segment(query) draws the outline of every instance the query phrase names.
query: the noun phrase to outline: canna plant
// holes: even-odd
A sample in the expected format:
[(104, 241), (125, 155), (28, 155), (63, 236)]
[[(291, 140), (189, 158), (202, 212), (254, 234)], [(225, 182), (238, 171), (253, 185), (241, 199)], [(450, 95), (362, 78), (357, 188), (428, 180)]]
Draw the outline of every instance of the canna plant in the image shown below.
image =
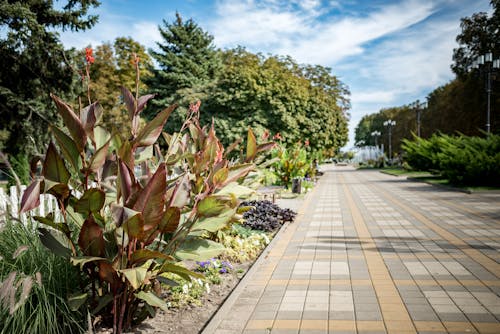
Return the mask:
[(44, 193), (56, 196), (61, 215), (50, 214), (34, 217), (43, 227), (39, 227), (40, 239), (45, 246), (78, 266), (87, 278), (87, 284), (81, 287), (82, 292), (69, 298), (74, 310), (85, 307), (113, 329), (113, 333), (120, 333), (155, 313), (156, 308), (166, 309), (167, 305), (160, 297), (160, 283), (173, 283), (164, 276), (174, 274), (186, 279), (203, 276), (182, 267), (178, 262), (184, 259), (201, 260), (215, 256), (224, 250), (222, 245), (203, 238), (205, 232), (216, 232), (238, 217), (238, 200), (234, 190), (243, 188), (239, 184), (255, 167), (253, 161), (258, 153), (272, 147), (272, 143), (257, 145), (252, 130), (248, 132), (247, 148), (244, 162), (230, 162), (226, 156), (238, 143), (225, 150), (216, 136), (214, 127), (201, 127), (199, 123), (199, 103), (190, 106), (189, 116), (179, 132), (172, 135), (164, 134), (168, 147), (166, 154), (162, 154), (157, 143), (167, 119), (176, 106), (171, 106), (157, 114), (153, 120), (141, 127), (140, 115), (153, 95), (139, 96), (137, 83), (135, 96), (126, 88), (121, 89), (131, 123), (130, 134), (111, 133), (99, 124), (103, 111), (97, 101), (75, 113), (71, 106), (52, 94), (52, 98), (63, 121), (64, 127), (50, 126), (55, 142), (49, 144), (43, 160), (41, 176), (33, 181), (23, 195), (20, 212), (26, 212), (39, 206), (39, 194)]

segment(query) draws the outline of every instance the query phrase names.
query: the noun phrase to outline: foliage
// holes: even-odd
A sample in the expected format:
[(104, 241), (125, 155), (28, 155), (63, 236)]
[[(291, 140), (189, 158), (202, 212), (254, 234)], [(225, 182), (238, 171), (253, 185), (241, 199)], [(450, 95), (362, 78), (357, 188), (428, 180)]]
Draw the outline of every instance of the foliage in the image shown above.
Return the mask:
[(181, 107), (172, 115), (171, 119), (166, 125), (166, 132), (176, 132), (181, 126), (187, 114), (187, 110), (183, 106), (198, 100), (203, 100), (206, 95), (207, 87), (211, 85), (216, 78), (220, 70), (220, 58), (213, 44), (213, 36), (204, 31), (191, 19), (184, 21), (178, 12), (174, 22), (170, 23), (164, 20), (163, 27), (158, 27), (163, 40), (157, 43), (159, 51), (150, 50), (150, 53), (160, 68), (152, 70), (153, 75), (151, 79), (147, 79), (146, 83), (158, 97), (152, 103), (153, 108), (145, 113), (148, 118), (152, 118), (158, 110), (165, 108), (174, 102), (178, 103)]
[[(85, 313), (78, 311), (73, 311), (67, 300), (67, 296), (77, 291), (80, 279), (77, 269), (64, 259), (48, 251), (39, 240), (37, 231), (31, 224), (25, 225), (11, 220), (0, 233), (0, 296), (0, 322), (2, 326), (0, 333), (43, 333), (52, 334), (80, 333), (84, 331), (84, 325)], [(12, 292), (19, 300), (14, 307), (9, 297)], [(22, 293), (20, 292), (22, 283)]]
[(206, 120), (214, 119), (217, 128), (221, 130), (220, 136), (223, 143), (229, 143), (243, 135), (247, 125), (251, 125), (258, 136), (268, 133), (281, 133), (284, 143), (290, 145), (301, 140), (309, 140), (311, 151), (336, 150), (347, 142), (347, 111), (349, 107), (348, 91), (344, 84), (331, 74), (331, 69), (319, 66), (299, 65), (292, 58), (275, 56), (264, 57), (260, 54), (253, 54), (242, 48), (222, 52), (223, 69), (202, 110), (202, 116)]
[(288, 187), (292, 184), (292, 180), (296, 178), (301, 178), (310, 172), (311, 167), (314, 171), (314, 166), (311, 165), (311, 161), (308, 160), (306, 149), (300, 144), (296, 144), (292, 149), (288, 149), (281, 145), (276, 147), (273, 151), (273, 156), (277, 160), (273, 165), (274, 170), (279, 180), (281, 185)]
[(485, 138), (461, 136), (433, 135), (429, 140), (417, 139), (413, 142), (405, 141), (406, 157), (412, 167), (421, 169), (430, 170), (436, 169), (453, 184), (464, 185), (483, 185), (496, 186), (500, 185), (500, 171), (498, 167), (500, 164), (500, 135), (490, 135)]
[(241, 206), (249, 206), (254, 207), (243, 214), (244, 222), (244, 226), (246, 226), (256, 230), (269, 231), (274, 231), (286, 222), (291, 222), (294, 220), (296, 213), (290, 209), (282, 209), (278, 206), (267, 200), (259, 201), (246, 201), (241, 203)]
[(175, 283), (175, 286), (169, 287), (167, 297), (166, 296), (167, 304), (168, 308), (180, 308), (184, 306), (190, 305), (194, 305), (201, 306), (202, 304), (201, 299), (204, 294), (210, 292), (210, 288), (209, 283), (205, 282), (199, 278), (187, 281), (177, 276), (173, 275), (165, 275), (168, 279)]
[[(0, 126), (1, 138), (0, 146), (9, 157), (34, 154), (48, 143), (47, 125), (46, 120), (55, 121), (55, 114), (51, 106), (50, 92), (57, 91), (64, 96), (71, 96), (76, 86), (75, 76), (72, 70), (74, 52), (64, 50), (56, 31), (58, 29), (78, 31), (89, 29), (97, 22), (97, 16), (87, 15), (88, 11), (100, 3), (96, 0), (73, 0), (57, 6), (51, 1), (28, 0), (0, 1), (0, 56), (2, 63), (0, 70), (0, 117), (2, 121)], [(19, 168), (16, 173), (22, 172)]]
[(225, 230), (218, 233), (219, 241), (227, 248), (221, 256), (223, 258), (233, 262), (241, 263), (252, 260), (258, 257), (263, 249), (270, 243), (270, 239), (266, 233), (258, 230), (254, 230), (239, 224), (233, 224), (231, 230), (227, 231)]
[[(258, 145), (252, 130), (248, 130), (247, 151), (241, 162), (226, 160), (227, 153), (215, 134), (215, 127), (201, 127), (199, 120), (199, 103), (191, 106), (189, 116), (178, 134), (164, 134), (169, 149), (164, 156), (155, 145), (169, 116), (177, 106), (173, 105), (157, 114), (150, 122), (141, 127), (139, 120), (140, 114), (153, 95), (138, 96), (137, 82), (135, 97), (127, 88), (121, 88), (131, 124), (131, 133), (110, 133), (99, 124), (103, 108), (96, 102), (80, 110), (78, 114), (57, 96), (52, 96), (65, 125), (64, 130), (54, 125), (49, 126), (58, 145), (50, 143), (43, 159), (42, 176), (34, 180), (24, 193), (21, 206), (21, 213), (39, 206), (39, 193), (49, 193), (56, 197), (63, 217), (63, 221), (56, 221), (52, 213), (35, 219), (52, 229), (39, 228), (42, 242), (53, 251), (68, 258), (88, 276), (89, 283), (78, 298), (82, 307), (86, 305), (94, 314), (99, 313), (105, 323), (113, 325), (113, 332), (119, 333), (155, 313), (155, 307), (166, 308), (166, 304), (154, 293), (164, 273), (173, 273), (187, 279), (201, 276), (176, 264), (179, 260), (208, 258), (223, 252), (223, 246), (202, 237), (207, 232), (213, 233), (224, 227), (236, 217), (239, 203), (235, 195), (227, 188), (242, 180), (255, 166), (252, 162), (259, 153), (272, 147), (273, 143)], [(88, 50), (86, 74), (93, 59)], [(138, 58), (134, 60), (136, 70), (139, 74)]]
[(451, 66), (453, 71), (460, 77), (466, 76), (468, 71), (468, 67), (471, 66), (473, 61), (480, 55), (491, 52), (498, 57), (500, 54), (500, 31), (498, 28), (500, 25), (500, 1), (496, 0), (490, 0), (492, 7), (491, 16), (484, 12), (476, 13), (469, 17), (465, 17), (461, 19), (461, 31), (456, 39), (460, 47), (453, 49), (453, 58), (454, 64)]

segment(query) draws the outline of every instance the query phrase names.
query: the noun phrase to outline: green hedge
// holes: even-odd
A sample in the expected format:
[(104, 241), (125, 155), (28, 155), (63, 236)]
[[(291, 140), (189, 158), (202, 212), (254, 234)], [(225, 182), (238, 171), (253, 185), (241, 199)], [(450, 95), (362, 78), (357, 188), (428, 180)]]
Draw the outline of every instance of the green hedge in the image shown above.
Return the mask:
[(479, 185), (500, 186), (500, 135), (489, 135), (485, 137), (451, 136), (439, 134), (435, 134), (428, 139), (414, 138), (413, 141), (403, 140), (403, 148), (405, 151), (405, 159), (414, 169), (437, 172), (454, 184), (463, 185)]

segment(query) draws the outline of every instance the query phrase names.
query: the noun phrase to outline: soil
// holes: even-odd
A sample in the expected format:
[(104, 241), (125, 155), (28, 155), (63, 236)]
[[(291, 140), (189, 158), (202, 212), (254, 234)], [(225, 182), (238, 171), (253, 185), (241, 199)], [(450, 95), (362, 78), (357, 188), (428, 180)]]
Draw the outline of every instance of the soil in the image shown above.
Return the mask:
[[(201, 300), (203, 306), (190, 305), (177, 309), (171, 309), (167, 312), (159, 310), (154, 318), (150, 318), (146, 320), (137, 327), (126, 333), (135, 334), (158, 334), (162, 333), (193, 334), (200, 333), (239, 282), (242, 277), (253, 263), (253, 262), (243, 263), (245, 264), (233, 265), (235, 270), (232, 273), (221, 275), (222, 281), (219, 285), (210, 284), (210, 293), (204, 295)], [(96, 334), (107, 334), (112, 333), (112, 329), (100, 329)]]

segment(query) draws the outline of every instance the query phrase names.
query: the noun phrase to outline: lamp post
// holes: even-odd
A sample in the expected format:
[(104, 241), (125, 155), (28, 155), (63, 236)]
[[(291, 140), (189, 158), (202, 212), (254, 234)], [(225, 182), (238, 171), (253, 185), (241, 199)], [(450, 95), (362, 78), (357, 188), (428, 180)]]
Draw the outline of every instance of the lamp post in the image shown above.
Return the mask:
[(384, 126), (388, 127), (389, 148), (389, 160), (392, 166), (392, 127), (395, 126), (396, 122), (396, 121), (389, 119), (390, 120), (386, 120), (383, 124)]
[(490, 118), (491, 110), (491, 90), (492, 92), (491, 83), (491, 76), (494, 71), (500, 69), (500, 59), (493, 59), (493, 55), (492, 52), (487, 52), (486, 54), (478, 56), (476, 60), (472, 64), (472, 69), (477, 69), (484, 70), (486, 74), (486, 81), (487, 103), (487, 111), (486, 128), (486, 132), (489, 134), (491, 130)]
[(422, 102), (421, 104), (419, 100), (416, 100), (416, 101), (410, 104), (410, 108), (414, 109), (416, 112), (417, 132), (417, 136), (420, 137), (421, 137), (421, 113), (423, 110), (423, 109), (427, 108), (427, 102)]
[(375, 145), (378, 149), (378, 139), (377, 141), (378, 137), (382, 134), (381, 133), (380, 131), (373, 131), (372, 133), (371, 131), (371, 136), (373, 136), (375, 140)]

